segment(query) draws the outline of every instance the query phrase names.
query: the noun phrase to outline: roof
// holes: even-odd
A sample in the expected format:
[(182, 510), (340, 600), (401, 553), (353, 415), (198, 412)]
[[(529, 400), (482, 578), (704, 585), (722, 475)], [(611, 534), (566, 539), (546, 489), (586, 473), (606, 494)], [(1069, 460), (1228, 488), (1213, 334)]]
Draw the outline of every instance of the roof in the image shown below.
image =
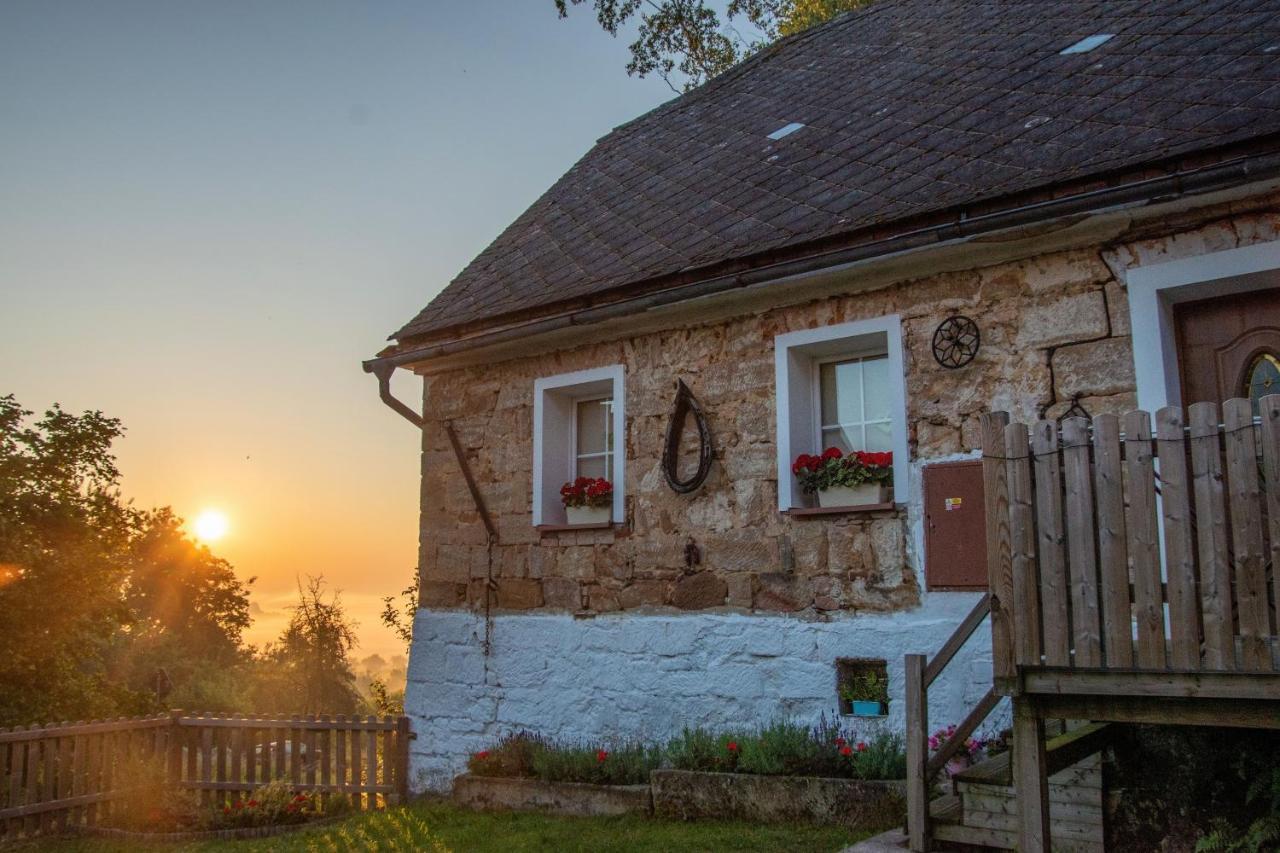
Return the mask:
[[(712, 272), (733, 261), (782, 251), (935, 212), (1167, 160), (1280, 131), (1280, 0), (1134, 0), (979, 2), (960, 0), (878, 0), (870, 6), (780, 42), (706, 84), (609, 133), (461, 272), (428, 306), (393, 336), (401, 342), (434, 340), (551, 312), (565, 304), (599, 304), (672, 277)], [(1077, 41), (1100, 33), (1114, 36), (1088, 52), (1061, 53)], [(795, 121), (804, 127), (775, 140), (768, 135)]]

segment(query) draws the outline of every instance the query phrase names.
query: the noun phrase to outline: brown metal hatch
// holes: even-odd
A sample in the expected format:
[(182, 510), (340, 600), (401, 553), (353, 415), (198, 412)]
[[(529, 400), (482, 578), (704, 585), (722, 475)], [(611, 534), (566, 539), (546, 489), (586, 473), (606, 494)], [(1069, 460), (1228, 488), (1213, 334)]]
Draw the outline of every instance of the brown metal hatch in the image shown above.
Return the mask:
[(984, 497), (982, 461), (977, 459), (928, 465), (923, 470), (924, 517), (925, 525), (925, 573), (927, 590), (984, 590), (988, 588)]

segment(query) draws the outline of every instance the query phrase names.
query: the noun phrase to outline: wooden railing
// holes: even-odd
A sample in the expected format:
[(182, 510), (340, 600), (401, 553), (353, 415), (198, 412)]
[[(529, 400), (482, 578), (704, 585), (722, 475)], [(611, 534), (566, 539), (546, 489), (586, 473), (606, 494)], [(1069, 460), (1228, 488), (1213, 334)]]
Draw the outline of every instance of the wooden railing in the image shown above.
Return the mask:
[(254, 788), (282, 778), (293, 791), (348, 795), (356, 808), (369, 809), (406, 800), (408, 793), (409, 720), (404, 717), (285, 717), (192, 715), (175, 712), (162, 716), (0, 729), (0, 838), (46, 833), (107, 822), (132, 794), (157, 784), (197, 791), (201, 804), (211, 808), (249, 797)]
[(999, 698), (994, 689), (988, 690), (944, 744), (930, 758), (928, 740), (929, 736), (928, 689), (991, 611), (991, 596), (987, 594), (982, 597), (932, 659), (920, 654), (908, 654), (905, 659), (906, 679), (905, 703), (906, 719), (908, 833), (911, 850), (929, 850), (929, 795), (933, 780), (965, 744), (998, 703)]
[(1274, 606), (1280, 551), (1280, 397), (1264, 397), (1257, 419), (1248, 400), (1232, 399), (1222, 405), (1201, 402), (1190, 407), (1188, 427), (1178, 407), (1157, 411), (1155, 433), (1147, 412), (1069, 419), (1061, 423), (1009, 424), (1003, 415), (988, 416), (985, 429), (986, 485), (996, 517), (989, 520), (993, 596), (1013, 616), (1004, 634), (993, 632), (997, 676), (1031, 668), (1183, 673), (1274, 672), (1279, 641)]

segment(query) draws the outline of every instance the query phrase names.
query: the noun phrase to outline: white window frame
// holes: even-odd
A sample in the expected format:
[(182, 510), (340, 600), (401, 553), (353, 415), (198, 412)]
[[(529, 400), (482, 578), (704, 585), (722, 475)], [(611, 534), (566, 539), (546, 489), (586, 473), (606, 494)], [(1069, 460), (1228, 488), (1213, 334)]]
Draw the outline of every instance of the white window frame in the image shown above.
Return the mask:
[(576, 403), (581, 400), (611, 396), (613, 400), (613, 417), (614, 451), (609, 479), (613, 485), (612, 522), (621, 524), (624, 519), (625, 495), (625, 425), (624, 366), (618, 364), (535, 379), (534, 383), (532, 517), (533, 526), (566, 524), (566, 515), (558, 493), (563, 484), (571, 479), (576, 466)]
[[(812, 393), (814, 429), (814, 443), (821, 451), (826, 449), (823, 434), (829, 428), (844, 428), (844, 424), (826, 425), (822, 423), (821, 404), (821, 368), (828, 364), (838, 364), (859, 361), (886, 355), (879, 349), (854, 354), (836, 355), (813, 359)], [(886, 423), (885, 420), (864, 421), (858, 424), (864, 430), (870, 424)], [(863, 404), (865, 416), (865, 383), (862, 387)], [(892, 433), (893, 428), (892, 412), (888, 421)]]
[(820, 453), (820, 409), (817, 361), (831, 359), (839, 360), (881, 352), (887, 353), (891, 400), (892, 448), (894, 456), (894, 502), (906, 503), (908, 493), (909, 465), (904, 364), (900, 315), (895, 314), (783, 334), (775, 336), (775, 364), (778, 506), (783, 512), (804, 506), (803, 497), (790, 466), (799, 453)]
[(1134, 360), (1138, 408), (1151, 413), (1170, 405), (1182, 406), (1180, 376), (1173, 309), (1176, 304), (1218, 296), (1231, 295), (1280, 286), (1280, 240), (1205, 254), (1179, 260), (1136, 267), (1126, 272), (1127, 296), (1131, 322), (1131, 342)]

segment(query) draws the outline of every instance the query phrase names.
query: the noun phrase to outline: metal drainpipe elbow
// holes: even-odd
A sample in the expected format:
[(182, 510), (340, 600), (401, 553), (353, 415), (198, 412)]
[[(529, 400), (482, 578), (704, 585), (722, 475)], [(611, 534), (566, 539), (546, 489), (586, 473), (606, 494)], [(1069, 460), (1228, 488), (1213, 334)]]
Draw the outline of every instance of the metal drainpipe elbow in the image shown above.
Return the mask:
[(374, 374), (378, 380), (379, 386), (379, 397), (385, 404), (421, 430), (424, 425), (423, 418), (406, 404), (399, 400), (392, 394), (390, 386), (390, 378), (396, 368), (396, 364), (383, 360), (376, 360), (365, 364), (365, 370)]

